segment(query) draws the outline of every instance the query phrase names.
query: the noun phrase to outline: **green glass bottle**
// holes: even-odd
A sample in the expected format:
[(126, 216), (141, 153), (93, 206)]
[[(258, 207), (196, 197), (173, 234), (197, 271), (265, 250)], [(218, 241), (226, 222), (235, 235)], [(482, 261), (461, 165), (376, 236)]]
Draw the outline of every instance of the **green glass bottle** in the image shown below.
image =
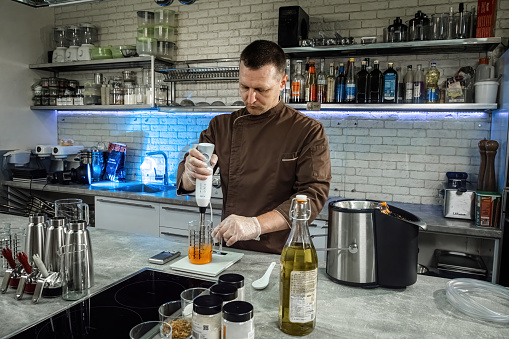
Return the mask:
[(308, 223), (311, 213), (308, 198), (304, 195), (298, 195), (293, 199), (290, 211), (290, 216), (293, 220), (290, 234), (282, 252), (280, 261), (281, 265), (280, 276), (279, 326), (282, 331), (288, 334), (302, 336), (311, 333), (314, 329), (316, 324), (317, 284), (318, 262), (316, 250), (309, 234)]

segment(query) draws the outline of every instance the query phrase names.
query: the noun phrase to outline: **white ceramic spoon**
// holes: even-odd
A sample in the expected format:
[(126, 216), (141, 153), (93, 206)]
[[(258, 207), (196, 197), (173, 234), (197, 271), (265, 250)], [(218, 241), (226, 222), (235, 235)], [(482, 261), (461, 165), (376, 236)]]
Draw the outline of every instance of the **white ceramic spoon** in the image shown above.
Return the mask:
[(259, 290), (266, 288), (268, 285), (271, 273), (273, 269), (276, 264), (276, 262), (272, 262), (268, 268), (263, 276), (259, 279), (252, 282), (252, 287)]

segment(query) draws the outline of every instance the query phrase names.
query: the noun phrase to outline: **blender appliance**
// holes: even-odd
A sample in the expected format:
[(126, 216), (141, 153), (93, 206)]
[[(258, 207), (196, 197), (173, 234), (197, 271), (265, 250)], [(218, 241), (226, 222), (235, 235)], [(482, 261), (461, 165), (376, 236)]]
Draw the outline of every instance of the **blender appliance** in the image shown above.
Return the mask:
[(97, 27), (89, 23), (80, 23), (79, 26), (81, 30), (81, 45), (78, 49), (78, 53), (77, 60), (88, 61), (86, 60), (91, 60), (90, 52), (90, 48), (94, 46), (94, 45), (98, 40), (98, 32)]
[(62, 26), (58, 26), (53, 29), (53, 39), (56, 44), (56, 48), (53, 52), (52, 61), (54, 63), (65, 62), (66, 54), (67, 49), (69, 45), (67, 44), (69, 43), (66, 37), (66, 28)]
[(65, 61), (70, 62), (78, 60), (78, 50), (81, 44), (81, 38), (82, 34), (81, 31), (81, 27), (74, 25), (70, 25), (66, 27), (66, 36), (69, 41), (69, 46), (66, 52), (66, 56)]

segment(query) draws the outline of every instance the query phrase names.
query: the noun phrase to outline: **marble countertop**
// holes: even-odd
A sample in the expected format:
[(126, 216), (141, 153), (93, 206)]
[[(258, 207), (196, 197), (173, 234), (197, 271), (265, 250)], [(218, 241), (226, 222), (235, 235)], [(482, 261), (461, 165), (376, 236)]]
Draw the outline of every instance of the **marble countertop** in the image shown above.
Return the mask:
[[(436, 338), (478, 338), (509, 337), (509, 326), (476, 320), (458, 311), (447, 302), (445, 295), (446, 279), (428, 276), (419, 276), (415, 284), (404, 289), (393, 290), (384, 288), (366, 289), (341, 285), (333, 282), (327, 278), (324, 267), (319, 267), (317, 326), (308, 338), (370, 337), (387, 338), (431, 337)], [(143, 235), (89, 228), (93, 247), (95, 278), (95, 285), (90, 289), (90, 294), (95, 294), (112, 284), (146, 267), (170, 272), (169, 264), (160, 266), (148, 263), (148, 257), (162, 250), (174, 249), (186, 252), (187, 238), (177, 236), (160, 238)], [(245, 299), (253, 304), (255, 312), (256, 338), (291, 338), (278, 329), (279, 271), (279, 255), (242, 251), (246, 255), (226, 271), (242, 274), (246, 282)], [(0, 294), (0, 318), (2, 322), (0, 329), (0, 338), (7, 338), (20, 331), (59, 312), (73, 304), (60, 298), (42, 298), (38, 304), (32, 304), (31, 299), (26, 294), (21, 301), (15, 300), (15, 290), (9, 289), (6, 294)], [(269, 286), (263, 290), (254, 290), (250, 283), (260, 277), (272, 261), (276, 261), (277, 265), (272, 274)], [(27, 218), (0, 214), (0, 222), (10, 222), (13, 227), (26, 227)]]
[[(9, 181), (2, 182), (7, 186), (38, 191), (55, 192), (65, 194), (92, 196), (99, 196), (130, 199), (134, 200), (196, 207), (196, 203), (193, 196), (177, 196), (175, 187), (161, 192), (153, 193), (140, 193), (110, 190), (107, 186), (99, 185), (86, 185), (72, 184), (68, 185), (31, 183), (33, 184)], [(389, 202), (390, 204), (403, 209), (421, 218), (427, 225), (427, 230), (423, 232), (450, 234), (492, 239), (502, 239), (502, 229), (490, 227), (477, 227), (472, 220), (444, 218), (442, 212), (442, 207), (438, 205), (429, 205)], [(323, 220), (328, 220), (328, 203), (340, 197), (331, 197), (326, 204), (316, 219)], [(222, 208), (222, 200), (217, 198), (211, 198), (213, 208), (220, 212)]]

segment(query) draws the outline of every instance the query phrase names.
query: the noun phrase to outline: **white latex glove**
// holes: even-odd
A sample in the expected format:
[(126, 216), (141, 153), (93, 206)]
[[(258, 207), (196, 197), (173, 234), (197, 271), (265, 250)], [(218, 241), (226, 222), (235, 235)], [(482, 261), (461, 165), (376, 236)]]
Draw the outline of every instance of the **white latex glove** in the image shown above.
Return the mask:
[(212, 233), (213, 239), (224, 239), (228, 247), (239, 241), (252, 240), (260, 240), (261, 227), (256, 217), (245, 217), (232, 214), (215, 227)]
[[(196, 179), (206, 180), (208, 176), (212, 175), (212, 171), (207, 165), (204, 161), (204, 157), (197, 149), (193, 148), (189, 150), (189, 154), (186, 159), (185, 164), (185, 170), (183, 175), (189, 180), (192, 185), (196, 185)], [(213, 154), (209, 162), (213, 168), (217, 162), (218, 158), (216, 154)]]

